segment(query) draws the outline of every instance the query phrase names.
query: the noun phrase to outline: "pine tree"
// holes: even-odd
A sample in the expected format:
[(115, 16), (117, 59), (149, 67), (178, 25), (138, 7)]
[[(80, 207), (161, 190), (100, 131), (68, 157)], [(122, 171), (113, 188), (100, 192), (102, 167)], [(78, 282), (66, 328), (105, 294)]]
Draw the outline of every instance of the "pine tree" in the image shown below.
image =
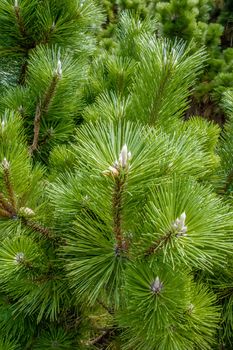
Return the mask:
[[(218, 126), (195, 116), (184, 122), (190, 97), (206, 60), (205, 50), (179, 40), (172, 41), (155, 35), (156, 27), (155, 21), (125, 12), (121, 15), (114, 40), (115, 44), (111, 52), (98, 47), (97, 40), (104, 18), (100, 8), (91, 0), (4, 1), (0, 4), (0, 51), (9, 83), (2, 86), (0, 129), (0, 232), (1, 236), (0, 253), (0, 349), (88, 349), (159, 350), (216, 349), (225, 344), (229, 350), (232, 345), (232, 294), (231, 277), (233, 213), (231, 203), (232, 176), (230, 148), (232, 128), (230, 118), (222, 135)], [(230, 115), (233, 101), (230, 93), (225, 96), (224, 105)]]

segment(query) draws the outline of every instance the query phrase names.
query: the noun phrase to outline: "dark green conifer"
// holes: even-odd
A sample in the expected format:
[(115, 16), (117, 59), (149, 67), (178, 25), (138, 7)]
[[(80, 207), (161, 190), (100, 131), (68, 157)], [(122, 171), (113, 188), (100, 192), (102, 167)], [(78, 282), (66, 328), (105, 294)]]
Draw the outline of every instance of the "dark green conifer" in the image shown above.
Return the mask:
[(98, 45), (99, 32), (104, 21), (101, 9), (91, 0), (48, 0), (42, 1), (16, 0), (3, 0), (0, 6), (0, 52), (5, 68), (2, 74), (10, 78), (2, 86), (0, 102), (0, 321), (0, 350), (41, 349), (183, 350), (212, 349), (225, 345), (230, 349), (232, 345), (232, 262), (233, 215), (231, 199), (233, 178), (231, 146), (232, 140), (232, 97), (230, 91), (222, 104), (230, 116), (222, 135), (218, 126), (196, 116), (184, 121), (190, 98), (207, 58), (206, 51), (191, 41), (173, 40), (155, 35), (158, 26), (153, 19), (125, 12), (120, 15), (111, 52)]

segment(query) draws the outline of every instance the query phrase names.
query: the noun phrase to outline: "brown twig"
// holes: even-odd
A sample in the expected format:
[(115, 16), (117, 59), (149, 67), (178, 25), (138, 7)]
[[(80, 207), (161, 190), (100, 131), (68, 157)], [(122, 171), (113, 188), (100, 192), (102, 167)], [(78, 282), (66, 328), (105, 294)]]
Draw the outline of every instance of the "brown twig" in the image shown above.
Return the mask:
[(16, 214), (14, 208), (12, 206), (4, 196), (3, 193), (0, 193), (0, 207), (11, 214), (11, 216), (14, 216)]
[(20, 12), (20, 7), (18, 6), (14, 6), (15, 13), (16, 19), (20, 33), (21, 33), (22, 37), (27, 37), (27, 33), (26, 29), (24, 25), (23, 19)]
[(33, 142), (30, 148), (30, 152), (31, 154), (37, 149), (38, 145), (39, 138), (40, 124), (42, 113), (42, 111), (40, 105), (37, 105), (36, 110), (34, 121), (34, 135)]
[(31, 220), (25, 219), (25, 217), (22, 221), (25, 225), (33, 230), (38, 232), (47, 237), (47, 238), (51, 238), (52, 237), (50, 229), (45, 227), (38, 223)]
[(30, 154), (34, 154), (33, 153), (38, 147), (39, 139), (40, 125), (43, 115), (47, 113), (52, 100), (54, 96), (56, 90), (57, 84), (60, 78), (60, 75), (56, 73), (53, 77), (50, 85), (44, 97), (43, 101), (40, 101), (36, 108), (36, 111), (34, 121), (34, 135), (33, 142), (30, 148)]
[(110, 328), (109, 330), (103, 331), (102, 334), (95, 338), (90, 340), (85, 344), (87, 345), (94, 345), (102, 341), (102, 340), (106, 335), (110, 334), (112, 330)]
[(118, 176), (115, 179), (115, 184), (114, 188), (112, 204), (113, 206), (113, 232), (114, 232), (117, 243), (117, 248), (118, 250), (122, 250), (124, 245), (123, 243), (122, 222), (122, 198), (125, 181), (125, 177), (122, 178)]
[(154, 253), (160, 249), (161, 249), (161, 247), (169, 241), (171, 237), (172, 233), (173, 232), (168, 232), (168, 233), (161, 237), (150, 247), (146, 250), (145, 255), (146, 256), (152, 255)]
[(11, 213), (10, 213), (7, 211), (1, 208), (0, 209), (0, 217), (11, 218), (12, 217)]
[(20, 72), (18, 80), (18, 84), (20, 85), (24, 85), (25, 83), (26, 77), (28, 66), (28, 52), (26, 52), (24, 60), (21, 66)]
[(3, 177), (6, 188), (8, 194), (8, 198), (12, 207), (14, 214), (16, 211), (16, 205), (15, 196), (12, 183), (11, 180), (10, 172), (9, 167), (3, 167)]
[(41, 42), (41, 44), (45, 45), (48, 44), (51, 36), (54, 32), (56, 27), (54, 22), (47, 33), (46, 33), (44, 38)]

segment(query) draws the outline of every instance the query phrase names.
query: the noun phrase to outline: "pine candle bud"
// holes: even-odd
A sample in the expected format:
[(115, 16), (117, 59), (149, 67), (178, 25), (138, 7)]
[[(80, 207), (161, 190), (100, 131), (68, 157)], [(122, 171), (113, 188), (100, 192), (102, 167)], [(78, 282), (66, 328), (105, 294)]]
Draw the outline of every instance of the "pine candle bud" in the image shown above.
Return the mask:
[(23, 111), (23, 106), (21, 104), (18, 109), (19, 113), (22, 114), (24, 110)]
[(120, 172), (121, 169), (125, 169), (129, 167), (129, 161), (131, 158), (131, 152), (128, 152), (127, 145), (125, 144), (122, 148), (122, 149), (119, 156), (119, 161), (116, 160), (112, 166), (109, 166), (108, 170), (103, 171), (103, 175), (110, 176), (108, 175), (112, 175), (114, 177), (115, 177), (119, 176)]
[(27, 207), (21, 207), (19, 210), (19, 215), (23, 217), (31, 217), (35, 216), (35, 212), (31, 209)]
[(127, 145), (125, 144), (122, 148), (121, 152), (120, 153), (119, 160), (119, 164), (120, 164), (122, 168), (126, 168), (128, 166), (128, 162), (131, 158), (131, 152), (128, 152)]
[(160, 280), (158, 276), (157, 276), (155, 280), (151, 285), (151, 290), (153, 293), (154, 294), (159, 294), (163, 288), (163, 284)]
[(6, 121), (2, 120), (1, 125), (2, 132), (4, 130), (5, 126), (5, 122)]
[(183, 236), (183, 237), (187, 236), (187, 226), (185, 226), (186, 215), (184, 211), (180, 216), (180, 217), (176, 219), (174, 223), (172, 224), (173, 230), (174, 228), (177, 233), (176, 236), (177, 237)]
[(163, 48), (163, 61), (165, 65), (167, 62), (167, 51), (165, 45)]
[(173, 47), (171, 51), (172, 52), (173, 60), (173, 64), (175, 65), (177, 63), (176, 52)]
[(25, 259), (25, 256), (23, 252), (20, 252), (16, 254), (14, 258), (15, 262), (18, 264), (22, 263)]
[(10, 164), (5, 157), (3, 161), (2, 160), (2, 165), (3, 169), (8, 170), (10, 168)]
[(192, 313), (194, 310), (194, 305), (191, 303), (188, 308), (188, 313), (191, 314), (192, 314)]
[(57, 68), (57, 73), (61, 78), (62, 74), (62, 64), (60, 59), (58, 59)]
[(18, 0), (15, 0), (15, 5), (13, 6), (17, 8), (18, 6)]

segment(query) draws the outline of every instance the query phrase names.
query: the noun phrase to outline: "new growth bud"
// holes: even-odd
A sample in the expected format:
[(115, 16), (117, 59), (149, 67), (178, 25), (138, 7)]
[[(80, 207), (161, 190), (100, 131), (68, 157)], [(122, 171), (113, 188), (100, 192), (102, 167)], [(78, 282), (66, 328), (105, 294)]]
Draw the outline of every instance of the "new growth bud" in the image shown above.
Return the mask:
[(16, 254), (14, 258), (15, 262), (18, 264), (22, 263), (24, 261), (25, 257), (24, 253), (22, 252), (20, 252)]
[(8, 170), (10, 166), (10, 164), (5, 157), (3, 161), (2, 160), (2, 165), (3, 169)]
[(131, 158), (131, 152), (128, 152), (127, 145), (125, 144), (122, 148), (122, 149), (120, 153), (119, 159), (119, 163), (122, 168), (124, 168), (128, 167), (128, 163)]
[(163, 50), (163, 61), (166, 65), (167, 61), (167, 51), (165, 45), (162, 50)]
[(18, 7), (18, 0), (15, 0), (15, 4), (14, 7)]
[(2, 120), (1, 125), (2, 132), (4, 130), (5, 126), (5, 122), (6, 121)]
[(122, 149), (119, 157), (119, 162), (124, 169), (127, 165), (128, 156), (128, 152), (127, 145), (125, 144)]
[(58, 59), (57, 68), (57, 73), (61, 78), (62, 74), (62, 64), (60, 59)]
[(115, 177), (119, 176), (121, 168), (122, 169), (128, 169), (129, 167), (129, 161), (131, 158), (131, 152), (128, 152), (128, 149), (126, 143), (122, 148), (121, 152), (120, 153), (118, 162), (117, 159), (112, 166), (109, 166), (108, 170), (103, 171), (103, 174), (108, 176), (109, 175), (113, 175), (111, 176)]
[(192, 314), (192, 313), (194, 310), (194, 305), (191, 303), (188, 308), (188, 313), (191, 314)]
[(18, 109), (19, 113), (22, 114), (24, 110), (22, 105), (20, 105)]
[(19, 215), (25, 217), (31, 217), (35, 216), (35, 212), (31, 209), (27, 207), (21, 207), (19, 210)]
[(180, 216), (180, 217), (176, 219), (174, 223), (172, 224), (172, 228), (177, 232), (176, 237), (182, 237), (180, 236), (186, 237), (187, 235), (187, 226), (185, 225), (186, 215), (184, 211)]
[(160, 280), (158, 276), (157, 276), (155, 280), (151, 285), (151, 290), (153, 293), (154, 294), (158, 294), (162, 291), (163, 287), (163, 283)]

